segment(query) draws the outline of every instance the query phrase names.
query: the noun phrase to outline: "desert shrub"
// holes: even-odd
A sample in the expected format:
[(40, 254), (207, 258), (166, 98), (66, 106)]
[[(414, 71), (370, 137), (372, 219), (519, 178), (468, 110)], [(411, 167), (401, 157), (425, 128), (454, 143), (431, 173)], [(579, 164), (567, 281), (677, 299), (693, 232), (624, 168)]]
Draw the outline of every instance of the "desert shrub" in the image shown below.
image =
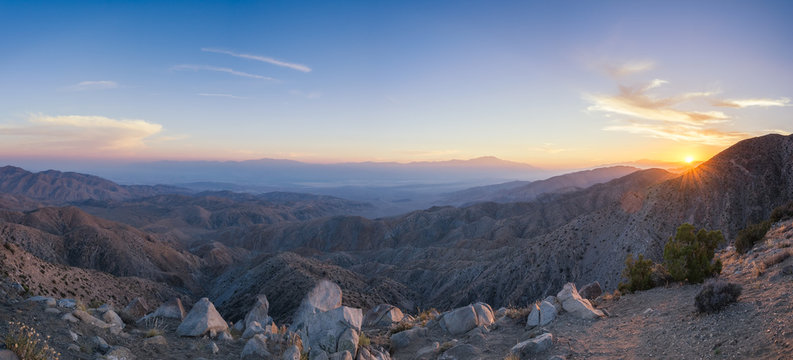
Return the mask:
[(164, 333), (164, 325), (160, 317), (150, 317), (145, 319), (144, 325), (147, 330), (143, 335), (147, 338), (163, 335)]
[(653, 262), (648, 259), (644, 259), (644, 257), (641, 253), (636, 260), (634, 260), (632, 254), (628, 254), (625, 261), (625, 268), (622, 274), (628, 281), (627, 283), (620, 283), (617, 288), (623, 293), (649, 289), (653, 287), (653, 283), (651, 277)]
[(668, 285), (668, 283), (674, 280), (666, 269), (663, 264), (653, 264), (651, 271), (651, 279), (653, 286), (657, 287), (658, 286), (663, 286)]
[(793, 218), (793, 201), (786, 204), (778, 207), (772, 210), (770, 217), (771, 222), (773, 223), (791, 218)]
[(358, 346), (361, 347), (369, 346), (371, 344), (371, 340), (365, 333), (361, 333), (358, 340)]
[(737, 252), (743, 254), (750, 250), (756, 243), (762, 240), (770, 228), (772, 221), (764, 221), (756, 224), (751, 224), (739, 231), (738, 235), (736, 237), (734, 246)]
[(702, 287), (702, 288), (695, 298), (695, 305), (700, 312), (712, 313), (720, 310), (731, 303), (736, 302), (742, 291), (742, 287), (738, 284), (730, 283), (720, 279), (709, 279)]
[(707, 231), (701, 228), (698, 232), (692, 224), (682, 224), (678, 228), (675, 236), (666, 243), (663, 256), (666, 268), (673, 279), (677, 281), (687, 281), (691, 283), (701, 283), (706, 278), (720, 273), (722, 265), (720, 260), (713, 261), (716, 247), (725, 240), (721, 231)]
[(60, 355), (52, 348), (47, 344), (46, 340), (41, 338), (40, 334), (33, 328), (21, 322), (9, 322), (9, 331), (5, 338), (6, 347), (17, 355), (20, 359), (29, 360), (47, 360), (58, 359)]

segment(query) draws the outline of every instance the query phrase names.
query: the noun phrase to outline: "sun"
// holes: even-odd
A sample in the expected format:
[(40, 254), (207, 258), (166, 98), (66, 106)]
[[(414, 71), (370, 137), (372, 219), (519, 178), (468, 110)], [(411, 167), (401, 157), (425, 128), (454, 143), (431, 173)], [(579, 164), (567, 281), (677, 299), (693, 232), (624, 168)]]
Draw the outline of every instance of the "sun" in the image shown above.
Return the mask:
[(687, 156), (686, 156), (684, 160), (686, 163), (691, 164), (694, 160), (693, 156), (689, 156), (691, 155)]

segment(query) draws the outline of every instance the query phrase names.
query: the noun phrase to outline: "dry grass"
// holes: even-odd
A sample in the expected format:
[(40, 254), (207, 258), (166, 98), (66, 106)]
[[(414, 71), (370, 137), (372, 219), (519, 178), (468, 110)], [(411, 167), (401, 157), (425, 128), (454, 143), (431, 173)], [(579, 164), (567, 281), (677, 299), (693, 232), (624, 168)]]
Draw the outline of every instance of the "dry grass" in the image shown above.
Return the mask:
[(414, 324), (410, 322), (406, 321), (403, 320), (392, 327), (390, 331), (391, 334), (395, 334), (403, 331), (408, 330), (414, 327)]
[(511, 353), (506, 356), (505, 356), (504, 360), (520, 360), (520, 358), (515, 354), (514, 354)]
[(508, 307), (506, 311), (506, 316), (512, 319), (524, 319), (528, 316), (531, 311), (532, 307), (514, 308), (516, 307)]
[(371, 340), (365, 333), (361, 332), (360, 336), (359, 334), (358, 346), (361, 347), (369, 346), (371, 344)]
[(61, 355), (48, 345), (46, 339), (42, 339), (40, 334), (33, 328), (21, 322), (9, 322), (9, 332), (5, 338), (6, 347), (17, 355), (20, 359), (27, 360), (57, 360)]
[(147, 329), (144, 335), (147, 338), (163, 335), (164, 333), (164, 326), (159, 317), (153, 317), (145, 319), (145, 326)]
[(447, 341), (440, 345), (439, 350), (441, 353), (446, 351), (455, 345), (455, 342), (451, 341)]

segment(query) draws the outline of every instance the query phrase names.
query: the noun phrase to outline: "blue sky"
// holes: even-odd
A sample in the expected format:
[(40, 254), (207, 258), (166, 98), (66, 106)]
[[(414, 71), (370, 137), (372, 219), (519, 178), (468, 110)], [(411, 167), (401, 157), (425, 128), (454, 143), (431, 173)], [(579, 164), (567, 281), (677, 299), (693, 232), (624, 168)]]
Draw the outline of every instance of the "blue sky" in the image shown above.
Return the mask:
[(585, 166), (641, 159), (680, 160), (687, 156), (705, 158), (741, 139), (770, 132), (793, 132), (790, 99), (793, 95), (793, 26), (787, 17), (793, 10), (789, 2), (593, 2), (577, 1), (533, 2), (440, 1), (280, 2), (37, 2), (0, 2), (0, 159), (39, 158), (102, 159), (203, 159), (238, 160), (270, 157), (312, 161), (411, 161), (492, 156), (544, 166)]

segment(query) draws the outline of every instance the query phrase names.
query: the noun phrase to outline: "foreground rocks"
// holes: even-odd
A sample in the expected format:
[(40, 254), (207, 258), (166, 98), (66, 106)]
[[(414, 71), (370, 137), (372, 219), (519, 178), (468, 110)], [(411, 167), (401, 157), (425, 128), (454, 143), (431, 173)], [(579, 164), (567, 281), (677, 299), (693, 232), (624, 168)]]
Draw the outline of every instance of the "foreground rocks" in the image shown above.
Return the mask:
[(581, 297), (576, 288), (575, 284), (571, 283), (567, 283), (557, 295), (557, 298), (562, 305), (562, 308), (567, 312), (576, 317), (584, 319), (597, 319), (605, 316), (603, 312), (594, 308), (589, 301)]
[(228, 325), (215, 308), (208, 298), (202, 298), (196, 303), (176, 330), (177, 334), (181, 336), (197, 337), (209, 333), (212, 338), (218, 333), (228, 330)]

